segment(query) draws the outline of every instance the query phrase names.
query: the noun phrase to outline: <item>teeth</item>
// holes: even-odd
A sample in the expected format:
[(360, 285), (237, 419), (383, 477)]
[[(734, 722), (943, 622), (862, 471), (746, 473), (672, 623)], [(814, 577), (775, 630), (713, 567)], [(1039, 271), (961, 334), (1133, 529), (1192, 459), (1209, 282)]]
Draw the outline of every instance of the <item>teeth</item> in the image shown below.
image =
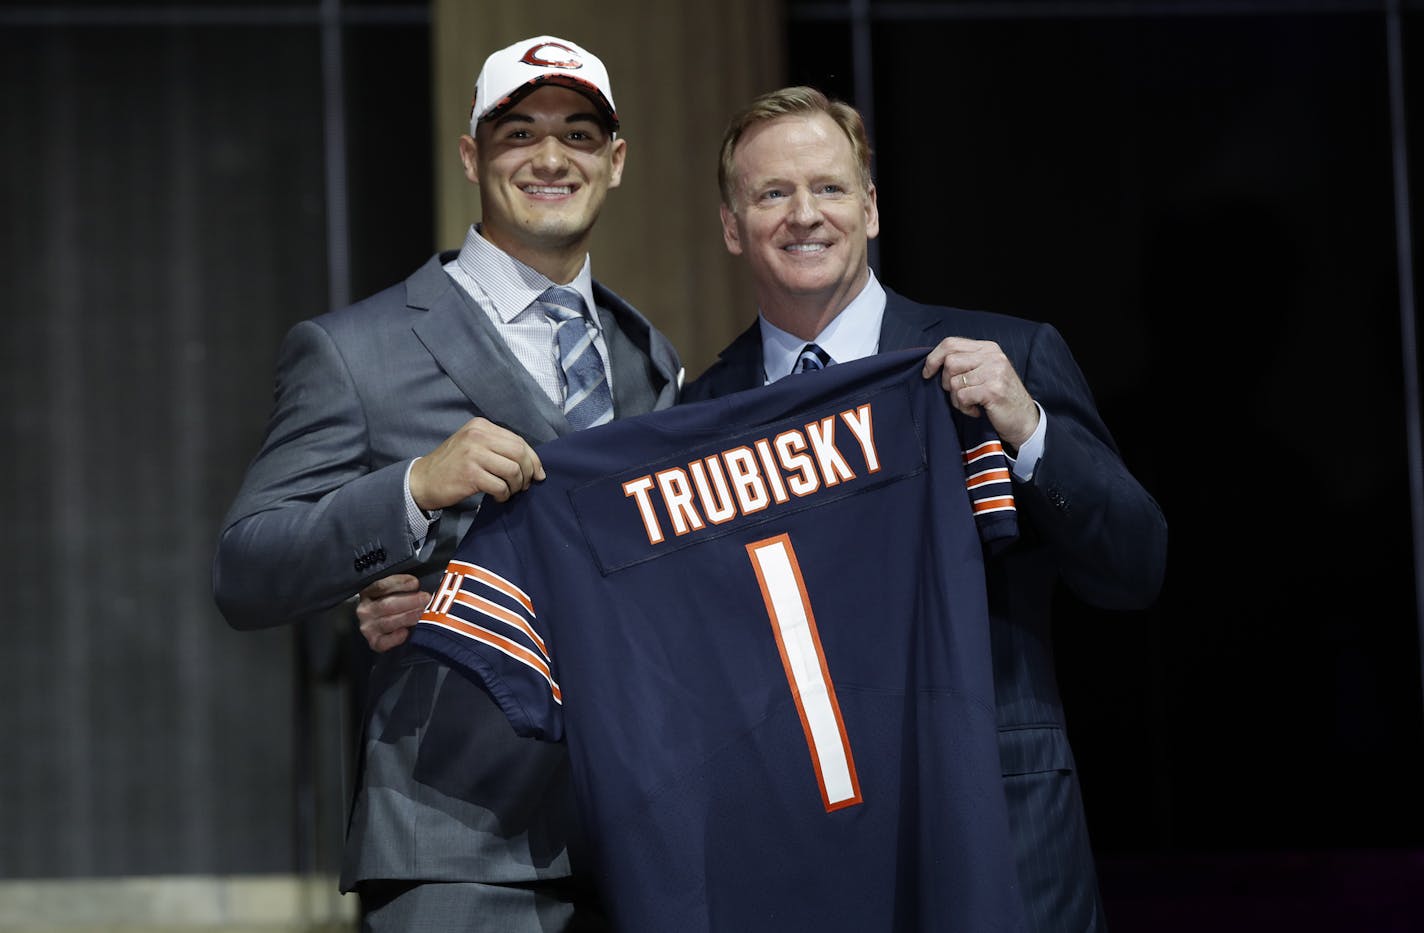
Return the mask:
[(564, 195), (571, 194), (572, 190), (571, 186), (536, 186), (530, 185), (523, 188), (526, 193), (537, 194), (547, 194)]
[(783, 248), (787, 251), (796, 252), (814, 252), (821, 251), (827, 248), (825, 244), (815, 243), (802, 243), (798, 244), (791, 244)]

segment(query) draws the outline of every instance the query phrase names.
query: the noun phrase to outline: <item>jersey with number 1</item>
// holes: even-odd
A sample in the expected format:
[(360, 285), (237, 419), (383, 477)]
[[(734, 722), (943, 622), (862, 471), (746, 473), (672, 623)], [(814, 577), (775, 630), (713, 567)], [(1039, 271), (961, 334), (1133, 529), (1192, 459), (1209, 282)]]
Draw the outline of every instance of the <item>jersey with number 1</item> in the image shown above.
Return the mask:
[(937, 381), (919, 377), (924, 352), (906, 350), (790, 377), (770, 386), (626, 420), (562, 438), (539, 449), (548, 479), (501, 505), (487, 500), (410, 639), (486, 685), (519, 734), (568, 742), (577, 794), (606, 906), (617, 929), (629, 931), (995, 931), (1020, 929), (1020, 913), (998, 760), (982, 547), (1004, 545), (1017, 532), (1007, 462), (987, 422), (954, 413)]

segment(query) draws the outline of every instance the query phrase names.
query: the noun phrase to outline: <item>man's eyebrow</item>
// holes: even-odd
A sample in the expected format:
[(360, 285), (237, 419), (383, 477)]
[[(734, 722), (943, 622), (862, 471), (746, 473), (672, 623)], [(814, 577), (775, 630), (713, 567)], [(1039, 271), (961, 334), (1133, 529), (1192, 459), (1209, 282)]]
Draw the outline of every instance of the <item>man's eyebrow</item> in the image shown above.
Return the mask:
[[(501, 115), (494, 120), (492, 126), (499, 127), (511, 122), (534, 123), (534, 118), (527, 114), (511, 111)], [(599, 115), (591, 112), (580, 112), (569, 114), (565, 119), (565, 124), (591, 122), (603, 127), (603, 122)]]
[(533, 118), (525, 114), (514, 112), (506, 112), (495, 119), (492, 125), (495, 127), (499, 127), (511, 122), (532, 123)]

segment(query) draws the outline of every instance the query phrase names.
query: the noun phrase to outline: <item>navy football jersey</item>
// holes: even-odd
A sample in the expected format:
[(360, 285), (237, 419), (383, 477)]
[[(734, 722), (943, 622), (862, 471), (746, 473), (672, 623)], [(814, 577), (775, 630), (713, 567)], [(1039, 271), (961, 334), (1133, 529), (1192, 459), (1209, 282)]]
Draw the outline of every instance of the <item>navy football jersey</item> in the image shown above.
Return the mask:
[(410, 639), (484, 684), (520, 734), (568, 742), (581, 814), (594, 847), (600, 888), (616, 928), (627, 931), (996, 931), (1022, 928), (998, 758), (982, 549), (1013, 539), (1016, 523), (1006, 459), (987, 422), (954, 413), (937, 381), (920, 378), (923, 349), (881, 355), (563, 437), (538, 450), (548, 478), (502, 505), (487, 500)]

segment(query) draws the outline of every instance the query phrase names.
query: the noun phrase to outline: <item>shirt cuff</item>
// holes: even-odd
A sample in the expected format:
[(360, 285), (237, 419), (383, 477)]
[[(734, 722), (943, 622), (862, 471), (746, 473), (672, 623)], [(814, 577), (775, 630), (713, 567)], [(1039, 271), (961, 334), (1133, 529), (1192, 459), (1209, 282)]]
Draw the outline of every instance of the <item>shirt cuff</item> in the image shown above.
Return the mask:
[(403, 482), (406, 505), (406, 513), (408, 528), (416, 550), (420, 550), (429, 532), (430, 526), (441, 516), (441, 511), (437, 510), (428, 513), (418, 507), (413, 498), (409, 485), (411, 468), (418, 457), (408, 463)]
[(1039, 412), (1039, 421), (1032, 435), (1020, 446), (1017, 457), (1009, 457), (1013, 478), (1021, 482), (1030, 482), (1044, 451), (1044, 442), (1046, 430), (1047, 416), (1041, 405), (1035, 401), (1034, 403)]

